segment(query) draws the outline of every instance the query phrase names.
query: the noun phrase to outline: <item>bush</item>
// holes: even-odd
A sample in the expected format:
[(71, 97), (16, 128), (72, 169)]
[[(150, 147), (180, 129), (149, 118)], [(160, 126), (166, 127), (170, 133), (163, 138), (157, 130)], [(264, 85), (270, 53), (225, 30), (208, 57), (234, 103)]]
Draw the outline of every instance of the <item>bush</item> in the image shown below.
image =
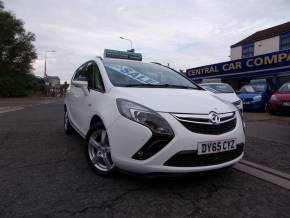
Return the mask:
[(0, 97), (20, 97), (32, 95), (35, 93), (38, 93), (45, 94), (45, 85), (43, 79), (35, 77), (34, 75), (30, 74), (9, 73), (11, 74), (0, 74)]

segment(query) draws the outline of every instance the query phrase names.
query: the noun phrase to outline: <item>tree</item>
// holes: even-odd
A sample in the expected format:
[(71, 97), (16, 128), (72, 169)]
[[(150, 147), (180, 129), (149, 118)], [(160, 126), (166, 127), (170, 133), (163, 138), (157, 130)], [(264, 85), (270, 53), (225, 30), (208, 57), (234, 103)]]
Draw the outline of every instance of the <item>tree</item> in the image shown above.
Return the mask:
[(30, 32), (26, 32), (24, 28), (24, 24), (21, 20), (16, 18), (15, 15), (8, 11), (4, 11), (4, 6), (2, 1), (0, 1), (0, 68), (0, 96), (22, 96), (27, 95), (30, 88), (27, 84), (31, 79), (37, 81), (34, 75), (31, 74), (33, 61), (37, 58), (36, 52), (33, 44), (31, 43), (36, 40), (34, 34)]
[(3, 10), (3, 4), (1, 1), (0, 8), (2, 5), (2, 9), (0, 12), (0, 61), (1, 71), (5, 71), (7, 73), (12, 72), (29, 73), (32, 68), (32, 62), (37, 58), (36, 54), (35, 49), (32, 43), (35, 39), (34, 34), (30, 32), (26, 32), (23, 26), (23, 22), (15, 17), (12, 13)]

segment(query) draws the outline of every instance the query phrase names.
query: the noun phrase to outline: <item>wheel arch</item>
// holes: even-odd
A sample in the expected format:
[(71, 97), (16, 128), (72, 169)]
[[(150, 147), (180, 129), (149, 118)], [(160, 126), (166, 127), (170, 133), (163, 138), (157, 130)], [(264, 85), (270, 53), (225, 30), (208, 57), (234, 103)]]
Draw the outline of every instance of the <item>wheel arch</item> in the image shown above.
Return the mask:
[(101, 124), (105, 126), (103, 121), (100, 116), (96, 115), (94, 115), (91, 119), (89, 129), (86, 135), (86, 137), (87, 141), (91, 133), (92, 126), (97, 123), (103, 123)]

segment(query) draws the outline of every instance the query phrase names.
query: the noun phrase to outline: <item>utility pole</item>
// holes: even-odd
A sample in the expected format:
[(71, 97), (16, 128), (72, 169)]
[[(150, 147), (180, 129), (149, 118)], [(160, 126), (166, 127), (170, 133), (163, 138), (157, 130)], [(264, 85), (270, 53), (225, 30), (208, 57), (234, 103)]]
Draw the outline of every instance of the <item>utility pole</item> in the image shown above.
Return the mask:
[(122, 37), (121, 35), (120, 38), (121, 39), (126, 40), (130, 42), (130, 45), (131, 49), (127, 51), (130, 52), (135, 52), (135, 49), (133, 48), (133, 44), (131, 39)]
[(45, 51), (44, 58), (45, 58), (44, 69), (44, 78), (48, 78), (46, 77), (48, 76), (46, 70), (46, 65), (47, 53), (52, 52), (50, 53), (55, 52), (57, 51), (53, 50), (47, 50), (49, 51)]

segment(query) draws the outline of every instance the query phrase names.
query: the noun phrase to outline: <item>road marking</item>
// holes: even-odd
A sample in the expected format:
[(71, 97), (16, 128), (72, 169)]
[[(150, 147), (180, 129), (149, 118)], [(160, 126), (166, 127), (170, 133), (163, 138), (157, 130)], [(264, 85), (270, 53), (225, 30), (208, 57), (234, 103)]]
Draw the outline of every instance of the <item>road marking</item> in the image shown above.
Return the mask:
[(244, 160), (243, 160), (236, 164), (233, 168), (235, 169), (245, 173), (256, 177), (263, 180), (279, 186), (288, 189), (286, 190), (290, 190), (290, 175), (273, 169), (257, 164)]
[(6, 106), (4, 107), (0, 107), (0, 114), (3, 113), (5, 113), (19, 110), (24, 109), (24, 107), (16, 106)]
[(61, 99), (48, 99), (46, 100), (37, 102), (29, 101), (23, 102), (22, 104), (20, 103), (22, 106), (6, 106), (0, 107), (0, 114), (3, 113), (11, 112), (23, 109), (28, 107), (32, 107), (37, 106), (44, 104), (47, 105), (45, 104), (49, 104), (63, 100)]

